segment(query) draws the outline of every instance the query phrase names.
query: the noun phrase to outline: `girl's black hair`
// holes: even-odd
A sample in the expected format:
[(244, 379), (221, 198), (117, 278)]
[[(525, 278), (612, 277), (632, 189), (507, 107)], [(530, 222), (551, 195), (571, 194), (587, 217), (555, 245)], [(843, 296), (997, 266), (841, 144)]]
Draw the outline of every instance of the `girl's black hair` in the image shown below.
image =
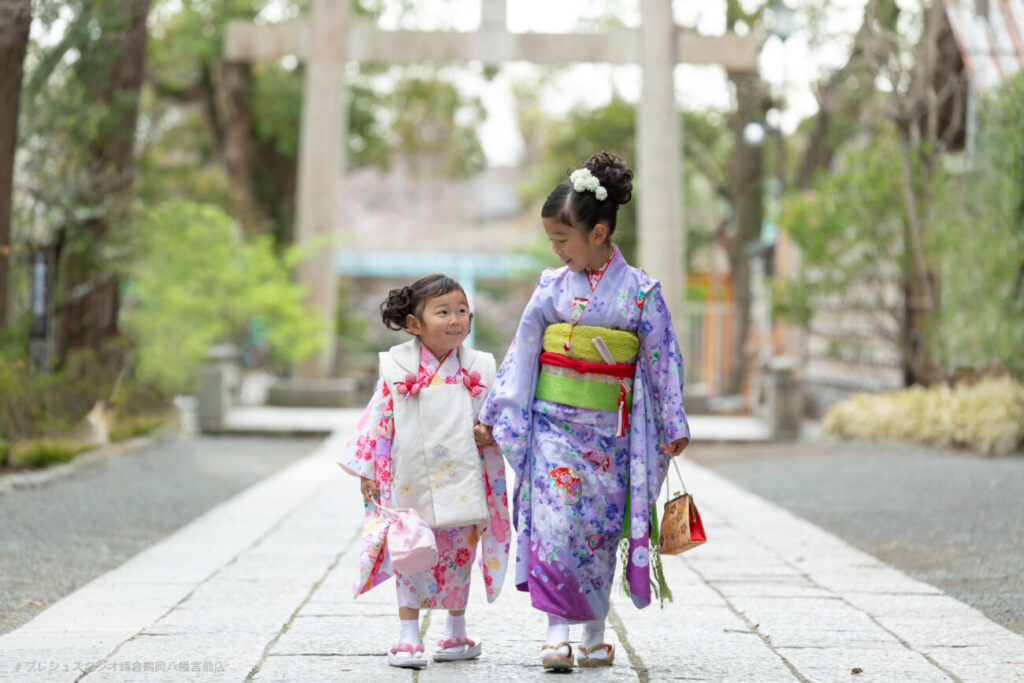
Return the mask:
[(444, 295), (456, 290), (466, 292), (456, 280), (443, 274), (432, 274), (418, 280), (409, 286), (393, 289), (389, 293), (387, 298), (380, 306), (383, 323), (390, 329), (397, 331), (406, 329), (406, 321), (409, 314), (414, 315), (417, 319), (421, 319), (424, 306), (428, 299)]
[(609, 237), (615, 230), (618, 207), (629, 202), (632, 196), (632, 183), (633, 173), (620, 156), (603, 151), (586, 159), (578, 168), (586, 168), (597, 178), (608, 194), (604, 200), (599, 200), (593, 191), (587, 190), (576, 192), (570, 180), (563, 181), (548, 196), (541, 210), (541, 218), (550, 218), (588, 233), (599, 223), (607, 225)]

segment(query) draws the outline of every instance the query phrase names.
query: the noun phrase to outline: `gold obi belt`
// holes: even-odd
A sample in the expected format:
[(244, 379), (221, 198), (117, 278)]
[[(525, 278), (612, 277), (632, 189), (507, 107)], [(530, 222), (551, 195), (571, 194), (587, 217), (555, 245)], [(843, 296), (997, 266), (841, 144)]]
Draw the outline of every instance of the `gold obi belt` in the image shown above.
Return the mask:
[(628, 415), (632, 400), (632, 384), (639, 347), (639, 339), (634, 333), (596, 326), (577, 326), (561, 323), (548, 326), (544, 335), (536, 393), (537, 398), (582, 408), (620, 412), (620, 425), (616, 436), (622, 436), (628, 427)]

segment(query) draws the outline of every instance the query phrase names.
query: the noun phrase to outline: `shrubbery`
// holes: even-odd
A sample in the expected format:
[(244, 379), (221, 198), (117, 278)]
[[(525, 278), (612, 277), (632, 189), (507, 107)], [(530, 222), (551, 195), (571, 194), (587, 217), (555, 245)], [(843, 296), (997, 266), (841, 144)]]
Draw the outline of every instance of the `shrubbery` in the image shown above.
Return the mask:
[(150, 432), (168, 420), (169, 396), (194, 386), (209, 345), (223, 340), (241, 344), (248, 321), (258, 318), (265, 322), (270, 362), (284, 367), (315, 352), (322, 341), (320, 318), (303, 304), (304, 290), (293, 282), (289, 272), (298, 264), (299, 252), (293, 249), (276, 255), (270, 236), (244, 240), (236, 222), (217, 206), (174, 200), (147, 211), (134, 228), (131, 258), (125, 259), (127, 293), (121, 319), (129, 336), (106, 341), (100, 349), (74, 349), (55, 370), (43, 371), (30, 367), (26, 359), (28, 324), (13, 325), (0, 335), (0, 459), (25, 468), (70, 459), (91, 441), (76, 438), (77, 425), (98, 402), (102, 402), (110, 438), (114, 441)]
[(12, 463), (16, 467), (33, 469), (46, 467), (52, 464), (68, 462), (80, 453), (92, 447), (88, 444), (72, 440), (60, 439), (36, 439), (20, 443), (13, 448)]
[(113, 339), (104, 343), (99, 350), (77, 349), (70, 353), (62, 367), (47, 372), (31, 367), (24, 357), (13, 355), (14, 343), (0, 353), (0, 463), (23, 467), (39, 467), (49, 462), (64, 462), (94, 443), (74, 433), (83, 430), (82, 420), (98, 402), (103, 404), (111, 441), (117, 441), (150, 432), (167, 421), (170, 408), (169, 397), (150, 384), (142, 384), (131, 378), (124, 360), (127, 351), (124, 339)]
[(241, 346), (247, 323), (256, 317), (265, 322), (271, 361), (285, 367), (314, 353), (322, 343), (320, 317), (303, 303), (304, 289), (293, 282), (289, 272), (299, 263), (299, 252), (293, 249), (278, 257), (268, 235), (245, 241), (236, 222), (218, 206), (170, 200), (148, 211), (140, 223), (134, 257), (128, 270), (129, 294), (121, 319), (136, 343), (137, 377), (168, 392), (186, 391), (194, 387), (208, 348), (216, 342), (230, 341)]
[(983, 380), (974, 385), (951, 388), (947, 386), (915, 387), (887, 394), (857, 394), (831, 407), (822, 421), (822, 431), (827, 435), (840, 438), (884, 438), (905, 439), (938, 446), (964, 446), (987, 455), (1003, 455), (1024, 446), (1024, 386), (1007, 378)]
[(8, 359), (0, 355), (0, 435), (11, 443), (27, 437), (53, 435), (68, 430), (84, 417), (97, 401), (107, 401), (118, 374), (120, 351), (109, 344), (99, 352), (88, 349), (80, 349), (70, 354), (63, 368), (48, 373), (31, 367), (24, 358)]

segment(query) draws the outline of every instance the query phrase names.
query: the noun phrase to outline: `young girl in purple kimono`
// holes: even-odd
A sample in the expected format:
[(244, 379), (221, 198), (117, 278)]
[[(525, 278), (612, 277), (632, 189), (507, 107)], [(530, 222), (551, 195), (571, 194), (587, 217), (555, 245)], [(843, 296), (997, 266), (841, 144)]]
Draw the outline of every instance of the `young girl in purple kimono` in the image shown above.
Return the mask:
[[(433, 655), (436, 662), (479, 657), (482, 645), (467, 638), (465, 615), (472, 564), (479, 545), (487, 599), (492, 602), (501, 590), (508, 558), (510, 530), (503, 459), (497, 447), (479, 447), (474, 441), (474, 422), (496, 373), (494, 357), (462, 345), (470, 329), (471, 316), (466, 294), (456, 281), (444, 275), (430, 275), (409, 286), (393, 290), (381, 307), (383, 321), (390, 329), (407, 331), (415, 338), (380, 355), (381, 378), (367, 408), (338, 460), (342, 468), (360, 478), (366, 521), (354, 594), (358, 596), (395, 574), (400, 620), (399, 640), (386, 654), (390, 665), (417, 669), (427, 665), (418, 622), (419, 609), (448, 609), (445, 633)], [(439, 559), (433, 568), (406, 575), (394, 571), (387, 549), (388, 509), (413, 508), (434, 530)]]
[(517, 588), (529, 592), (532, 606), (548, 615), (548, 632), (540, 657), (546, 669), (568, 669), (574, 664), (568, 641), (568, 624), (583, 623), (583, 631), (575, 662), (581, 666), (609, 666), (614, 660), (614, 647), (603, 640), (618, 550), (623, 557), (626, 587), (636, 607), (651, 603), (651, 567), (655, 570), (654, 586), (664, 586), (657, 555), (649, 550), (649, 539), (658, 532), (653, 508), (665, 476), (667, 457), (679, 454), (689, 442), (689, 429), (682, 402), (683, 361), (659, 282), (628, 264), (612, 241), (618, 207), (631, 199), (632, 173), (620, 157), (603, 152), (588, 159), (549, 195), (542, 209), (542, 225), (564, 267), (543, 271), (475, 428), (479, 444), (496, 440), (517, 476), (514, 495), (517, 544), (515, 575)]

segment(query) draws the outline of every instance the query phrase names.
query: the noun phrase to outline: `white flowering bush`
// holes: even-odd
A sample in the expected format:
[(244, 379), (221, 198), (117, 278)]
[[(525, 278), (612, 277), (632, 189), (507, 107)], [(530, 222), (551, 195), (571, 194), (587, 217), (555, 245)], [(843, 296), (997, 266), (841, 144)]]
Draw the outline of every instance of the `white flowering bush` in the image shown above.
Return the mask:
[(946, 386), (916, 387), (885, 394), (859, 393), (830, 407), (822, 422), (822, 433), (837, 438), (888, 438), (908, 440), (944, 447), (964, 446), (986, 455), (1001, 455), (1010, 453), (1024, 446), (1024, 386), (1008, 378), (982, 380), (975, 385), (952, 388)]

